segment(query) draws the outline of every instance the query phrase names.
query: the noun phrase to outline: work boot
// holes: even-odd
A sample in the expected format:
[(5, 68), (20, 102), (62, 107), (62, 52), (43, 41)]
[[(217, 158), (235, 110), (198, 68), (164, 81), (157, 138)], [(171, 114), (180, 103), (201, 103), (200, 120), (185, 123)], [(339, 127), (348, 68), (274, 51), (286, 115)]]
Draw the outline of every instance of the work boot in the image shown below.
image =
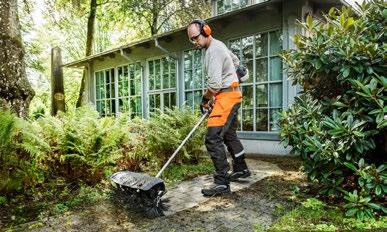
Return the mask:
[(241, 171), (237, 171), (235, 172), (233, 171), (230, 175), (230, 181), (235, 181), (239, 179), (240, 178), (246, 178), (250, 176), (251, 176), (251, 174), (249, 170), (247, 169), (245, 169)]
[(230, 193), (230, 186), (227, 184), (214, 184), (214, 185), (206, 189), (202, 189), (201, 192), (203, 195), (208, 197), (213, 196)]

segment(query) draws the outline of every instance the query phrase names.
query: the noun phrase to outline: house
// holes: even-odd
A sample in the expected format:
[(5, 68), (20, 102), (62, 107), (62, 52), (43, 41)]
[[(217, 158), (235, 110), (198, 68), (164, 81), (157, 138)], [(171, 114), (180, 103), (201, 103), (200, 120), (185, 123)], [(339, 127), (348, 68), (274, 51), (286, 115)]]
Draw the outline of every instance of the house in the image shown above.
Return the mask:
[[(338, 7), (354, 4), (341, 0), (212, 0), (212, 17), (206, 20), (212, 29), (214, 37), (225, 42), (234, 53), (238, 55), (242, 63), (248, 66), (250, 73), (250, 77), (248, 81), (242, 84), (243, 100), (240, 111), (239, 135), (248, 153), (271, 154), (285, 155), (289, 153), (289, 149), (285, 149), (279, 142), (279, 129), (276, 124), (278, 112), (289, 107), (298, 90), (297, 86), (292, 86), (279, 56), (280, 52), (285, 49), (293, 48), (292, 36), (297, 33), (303, 33), (297, 22), (304, 21), (308, 14), (319, 17), (333, 7)], [(185, 27), (179, 29), (151, 37), (69, 63), (63, 66), (73, 68), (85, 66), (87, 71), (86, 94), (88, 101), (93, 103), (102, 116), (107, 115), (115, 115), (126, 112), (133, 117), (138, 116), (148, 118), (152, 112), (162, 111), (168, 107), (188, 105), (194, 108), (199, 105), (205, 84), (205, 79), (202, 62), (203, 58), (203, 51), (194, 49), (188, 40)]]

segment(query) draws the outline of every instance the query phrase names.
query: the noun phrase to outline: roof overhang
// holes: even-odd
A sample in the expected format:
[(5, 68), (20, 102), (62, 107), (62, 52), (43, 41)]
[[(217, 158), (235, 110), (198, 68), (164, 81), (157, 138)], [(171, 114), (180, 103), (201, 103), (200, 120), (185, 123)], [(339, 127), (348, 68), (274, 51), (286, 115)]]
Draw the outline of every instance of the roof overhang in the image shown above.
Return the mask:
[[(135, 47), (150, 47), (153, 42), (159, 39), (162, 40), (166, 40), (176, 34), (181, 33), (185, 33), (186, 28), (185, 26), (180, 28), (164, 33), (156, 35), (131, 43), (109, 50), (96, 54), (71, 62), (64, 64), (63, 67), (81, 68), (85, 66), (90, 62), (95, 59), (99, 59), (105, 56), (113, 57), (115, 53), (121, 54), (123, 50), (130, 50)], [(273, 5), (278, 4), (285, 0), (268, 0), (261, 3), (256, 4), (223, 14), (206, 19), (206, 23), (207, 21), (212, 26), (218, 26), (220, 27), (226, 23), (230, 17), (244, 14), (245, 15), (252, 15), (258, 10), (263, 10), (270, 9)], [(356, 0), (325, 0), (321, 1), (317, 0), (309, 0), (312, 2), (321, 4), (332, 5), (344, 5), (353, 7)]]

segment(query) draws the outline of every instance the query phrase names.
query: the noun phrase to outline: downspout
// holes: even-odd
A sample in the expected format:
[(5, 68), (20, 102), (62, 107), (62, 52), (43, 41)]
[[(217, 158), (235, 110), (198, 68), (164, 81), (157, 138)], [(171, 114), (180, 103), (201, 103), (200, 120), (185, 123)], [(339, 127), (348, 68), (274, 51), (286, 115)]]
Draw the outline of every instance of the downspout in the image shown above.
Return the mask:
[(155, 43), (155, 47), (159, 48), (160, 50), (167, 54), (169, 54), (167, 55), (175, 59), (176, 60), (178, 60), (178, 57), (177, 56), (173, 54), (169, 51), (161, 46), (160, 45), (156, 37), (154, 39)]
[(134, 63), (134, 60), (130, 59), (125, 52), (124, 52), (122, 48), (120, 50), (120, 55), (131, 63)]

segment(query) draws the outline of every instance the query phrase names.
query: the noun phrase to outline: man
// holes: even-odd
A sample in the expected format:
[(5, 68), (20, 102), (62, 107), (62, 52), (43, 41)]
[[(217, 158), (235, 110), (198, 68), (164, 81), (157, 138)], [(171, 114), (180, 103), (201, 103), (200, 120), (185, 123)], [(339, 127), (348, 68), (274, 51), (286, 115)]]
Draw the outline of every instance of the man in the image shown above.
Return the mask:
[[(198, 49), (205, 49), (205, 57), (204, 62), (205, 72), (207, 76), (207, 88), (202, 98), (201, 106), (205, 108), (209, 108), (209, 102), (215, 101), (209, 116), (205, 144), (213, 162), (215, 168), (214, 179), (214, 185), (207, 189), (202, 189), (203, 196), (213, 196), (230, 192), (230, 181), (236, 180), (247, 177), (251, 175), (246, 164), (244, 154), (244, 149), (236, 134), (237, 126), (237, 114), (242, 98), (239, 88), (239, 83), (234, 64), (238, 64), (239, 60), (222, 42), (212, 37), (211, 32), (211, 28), (202, 20), (194, 20), (188, 25), (187, 30), (188, 37), (191, 43)], [(225, 144), (233, 159), (233, 170), (231, 174), (228, 174), (229, 166), (226, 156), (224, 145)]]

